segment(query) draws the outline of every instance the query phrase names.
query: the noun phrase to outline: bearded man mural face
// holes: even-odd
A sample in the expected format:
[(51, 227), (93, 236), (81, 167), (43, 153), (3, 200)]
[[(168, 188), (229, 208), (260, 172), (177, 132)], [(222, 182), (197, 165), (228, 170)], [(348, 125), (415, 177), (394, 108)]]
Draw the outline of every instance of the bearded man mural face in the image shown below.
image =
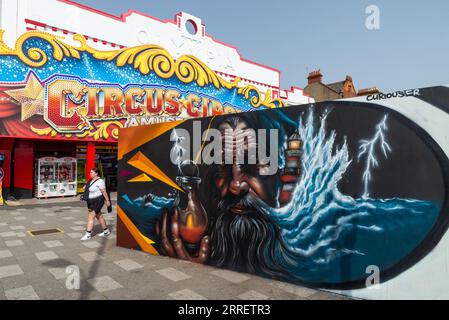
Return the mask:
[[(162, 253), (170, 256), (243, 272), (254, 273), (275, 278), (285, 279), (296, 264), (298, 257), (287, 248), (280, 234), (278, 227), (268, 215), (264, 212), (263, 207), (279, 207), (278, 199), (281, 186), (279, 173), (270, 174), (269, 164), (257, 158), (251, 158), (250, 147), (260, 148), (254, 136), (245, 135), (245, 129), (252, 129), (257, 132), (258, 126), (251, 127), (251, 116), (240, 115), (226, 118), (216, 127), (221, 133), (223, 159), (221, 163), (203, 166), (200, 170), (204, 173), (200, 188), (204, 196), (200, 197), (209, 218), (209, 223), (206, 234), (202, 239), (196, 252), (189, 251), (179, 232), (179, 208), (175, 207), (171, 216), (167, 210), (163, 213), (162, 221), (156, 223), (156, 232), (161, 238), (161, 249)], [(268, 144), (272, 142), (268, 138), (264, 143)], [(274, 157), (279, 152), (276, 148)], [(278, 141), (272, 141), (277, 145)]]
[(278, 228), (268, 216), (264, 214), (261, 208), (262, 203), (271, 207), (279, 207), (278, 196), (280, 188), (279, 174), (269, 175), (260, 174), (266, 169), (266, 165), (257, 160), (255, 164), (242, 164), (235, 161), (239, 152), (247, 153), (248, 147), (257, 141), (242, 141), (242, 132), (250, 126), (239, 116), (226, 119), (218, 128), (225, 135), (233, 134), (233, 139), (226, 139), (234, 143), (226, 145), (224, 149), (232, 147), (233, 163), (213, 166), (209, 175), (208, 175), (213, 182), (214, 194), (208, 207), (210, 214), (216, 213), (215, 219), (210, 226), (211, 243), (209, 264), (244, 272), (265, 274), (271, 276), (280, 276), (285, 275), (285, 269), (291, 254), (286, 248), (280, 235)]

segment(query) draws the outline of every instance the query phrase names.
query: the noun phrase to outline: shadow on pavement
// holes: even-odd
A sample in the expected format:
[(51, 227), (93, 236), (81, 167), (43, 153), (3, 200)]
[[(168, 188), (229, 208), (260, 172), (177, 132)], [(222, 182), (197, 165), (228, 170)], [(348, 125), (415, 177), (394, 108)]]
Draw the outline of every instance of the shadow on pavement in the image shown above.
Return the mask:
[[(87, 272), (84, 272), (77, 264), (65, 259), (57, 259), (44, 262), (42, 264), (49, 267), (58, 268), (66, 267), (73, 265), (78, 266), (80, 271), (80, 294), (77, 300), (87, 300), (95, 289), (92, 284), (91, 284), (86, 281), (96, 277), (98, 273), (99, 267), (101, 266), (103, 255), (106, 249), (107, 238), (96, 237), (101, 246), (97, 248), (96, 253), (100, 257), (92, 262)], [(103, 231), (97, 224), (92, 231), (94, 236)], [(108, 227), (112, 232), (115, 226), (108, 223)], [(73, 239), (75, 241), (79, 241), (81, 240)]]

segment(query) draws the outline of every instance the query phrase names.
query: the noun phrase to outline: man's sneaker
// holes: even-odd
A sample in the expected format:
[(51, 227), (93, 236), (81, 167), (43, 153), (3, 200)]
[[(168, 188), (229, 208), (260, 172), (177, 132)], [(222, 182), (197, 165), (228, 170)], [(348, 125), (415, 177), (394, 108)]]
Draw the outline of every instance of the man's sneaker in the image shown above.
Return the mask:
[(103, 233), (98, 234), (98, 236), (102, 237), (106, 237), (110, 235), (111, 233), (109, 229), (107, 229), (102, 232)]
[(84, 236), (80, 239), (82, 241), (86, 241), (91, 239), (92, 238), (91, 233), (86, 232)]

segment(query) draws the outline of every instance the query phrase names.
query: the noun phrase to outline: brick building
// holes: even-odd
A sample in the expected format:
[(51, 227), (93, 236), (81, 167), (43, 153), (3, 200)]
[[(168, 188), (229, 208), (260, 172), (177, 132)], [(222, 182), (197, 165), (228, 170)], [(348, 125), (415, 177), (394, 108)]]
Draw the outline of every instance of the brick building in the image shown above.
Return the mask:
[(379, 89), (376, 87), (361, 89), (357, 91), (355, 88), (352, 77), (348, 74), (344, 80), (332, 83), (326, 84), (323, 81), (323, 76), (320, 70), (316, 70), (309, 73), (308, 78), (308, 84), (304, 89), (304, 93), (314, 98), (316, 102), (328, 100), (356, 97), (357, 96), (361, 96), (379, 93)]

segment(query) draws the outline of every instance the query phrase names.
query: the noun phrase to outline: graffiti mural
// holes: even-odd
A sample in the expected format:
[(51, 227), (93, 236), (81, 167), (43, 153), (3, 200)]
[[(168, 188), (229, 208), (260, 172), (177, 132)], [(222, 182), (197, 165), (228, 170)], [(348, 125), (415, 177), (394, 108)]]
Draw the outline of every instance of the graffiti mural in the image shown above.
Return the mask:
[(4, 31), (0, 30), (0, 136), (12, 136), (24, 138), (54, 138), (65, 140), (118, 141), (118, 129), (135, 126), (189, 118), (193, 118), (284, 106), (284, 100), (272, 97), (271, 89), (262, 94), (254, 85), (239, 86), (240, 78), (227, 82), (196, 57), (185, 54), (175, 60), (163, 47), (151, 44), (108, 51), (102, 51), (90, 47), (82, 35), (62, 37), (39, 31), (28, 31), (18, 38), (14, 47), (10, 47), (2, 40)]
[[(449, 211), (448, 202), (449, 164), (446, 149), (414, 121), (393, 108), (360, 100), (336, 101), (162, 124), (125, 129), (120, 133), (127, 138), (119, 141), (118, 244), (122, 246), (286, 281), (324, 288), (349, 289), (364, 287), (368, 269), (373, 266), (380, 269), (380, 281), (385, 282), (410, 268), (424, 257), (437, 245), (447, 228)], [(402, 98), (424, 105), (425, 95), (449, 97), (449, 88), (429, 88), (422, 90), (422, 97)], [(397, 99), (388, 102), (399, 107), (411, 101)], [(440, 105), (437, 109), (446, 113), (445, 107)]]

